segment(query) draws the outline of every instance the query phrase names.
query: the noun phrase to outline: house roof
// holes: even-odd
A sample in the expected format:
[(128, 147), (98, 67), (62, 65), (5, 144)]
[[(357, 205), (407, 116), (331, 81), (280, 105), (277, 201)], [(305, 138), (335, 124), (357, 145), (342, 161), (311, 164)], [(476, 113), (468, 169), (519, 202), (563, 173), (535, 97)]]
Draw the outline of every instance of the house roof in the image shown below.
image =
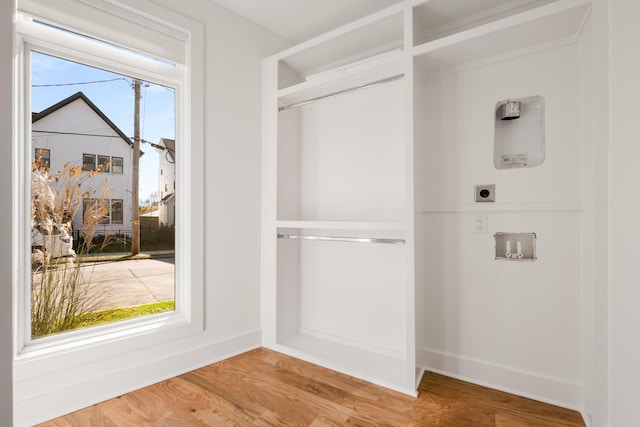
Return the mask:
[(80, 99), (84, 102), (106, 123), (128, 144), (133, 147), (133, 141), (128, 137), (104, 114), (84, 93), (80, 91), (64, 99), (42, 111), (38, 113), (32, 113), (32, 124), (40, 120), (54, 112), (79, 99)]
[(172, 192), (164, 196), (160, 201), (161, 203), (165, 203), (169, 201), (174, 198), (175, 198), (175, 193)]
[(173, 139), (162, 138), (161, 137), (160, 142), (166, 149), (166, 151), (171, 159), (167, 158), (171, 163), (175, 163), (175, 140)]

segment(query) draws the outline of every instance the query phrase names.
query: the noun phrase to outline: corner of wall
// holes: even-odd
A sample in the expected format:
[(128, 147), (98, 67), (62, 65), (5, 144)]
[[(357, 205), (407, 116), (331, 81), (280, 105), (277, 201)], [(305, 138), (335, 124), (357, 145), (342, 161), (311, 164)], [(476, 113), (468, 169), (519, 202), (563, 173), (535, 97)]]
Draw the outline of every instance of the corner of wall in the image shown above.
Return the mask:
[(12, 209), (10, 209), (12, 197), (12, 176), (13, 166), (12, 162), (13, 118), (12, 74), (13, 60), (13, 31), (14, 1), (1, 1), (0, 6), (0, 142), (2, 146), (4, 155), (0, 157), (0, 180), (4, 185), (0, 186), (0, 196), (5, 203), (5, 208), (0, 210), (0, 235), (3, 236), (0, 248), (0, 310), (0, 365), (0, 425), (8, 426), (13, 424), (12, 406), (13, 402), (12, 371), (13, 356), (12, 321), (13, 306), (12, 285)]

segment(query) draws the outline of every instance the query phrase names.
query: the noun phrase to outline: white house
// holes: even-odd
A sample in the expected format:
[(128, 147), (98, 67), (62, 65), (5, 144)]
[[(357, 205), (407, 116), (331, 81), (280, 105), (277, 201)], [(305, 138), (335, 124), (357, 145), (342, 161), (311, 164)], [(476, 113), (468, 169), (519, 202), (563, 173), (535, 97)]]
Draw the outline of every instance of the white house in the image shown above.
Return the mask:
[(157, 148), (159, 152), (158, 204), (159, 210), (159, 224), (162, 226), (175, 226), (175, 190), (176, 186), (175, 163), (175, 140), (171, 139), (161, 138), (158, 145), (163, 148)]
[[(76, 212), (72, 224), (74, 231), (82, 230), (83, 213), (87, 204), (94, 198), (108, 198), (108, 214), (97, 228), (97, 233), (109, 231), (115, 233), (124, 233), (131, 228), (131, 186), (132, 142), (83, 92), (78, 92), (32, 116), (33, 159), (37, 157), (49, 167), (52, 175), (64, 168), (66, 164), (83, 167), (83, 191), (96, 190), (93, 194), (83, 200), (82, 204)], [(100, 171), (91, 177), (90, 171)], [(103, 183), (109, 192), (104, 194)]]

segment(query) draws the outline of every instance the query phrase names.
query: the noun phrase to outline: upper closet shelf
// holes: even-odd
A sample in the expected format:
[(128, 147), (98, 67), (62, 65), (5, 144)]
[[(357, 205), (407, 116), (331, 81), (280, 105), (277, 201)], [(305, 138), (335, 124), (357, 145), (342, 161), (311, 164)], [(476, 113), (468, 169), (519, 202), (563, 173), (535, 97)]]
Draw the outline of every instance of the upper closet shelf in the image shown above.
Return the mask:
[(550, 4), (448, 36), (416, 46), (412, 51), (424, 73), (428, 73), (438, 69), (451, 67), (516, 51), (563, 40), (577, 40), (590, 12), (590, 0), (560, 0)]
[(374, 57), (379, 54), (395, 50), (402, 50), (404, 46), (404, 36), (403, 15), (404, 5), (396, 5), (353, 23), (349, 24), (285, 51), (274, 57), (278, 60), (279, 71), (278, 88), (283, 89), (310, 80), (315, 76), (321, 75), (328, 70), (333, 70)]
[(279, 105), (281, 107), (311, 100), (354, 89), (390, 78), (403, 75), (403, 51), (392, 51), (350, 64), (310, 77), (307, 81), (278, 91)]

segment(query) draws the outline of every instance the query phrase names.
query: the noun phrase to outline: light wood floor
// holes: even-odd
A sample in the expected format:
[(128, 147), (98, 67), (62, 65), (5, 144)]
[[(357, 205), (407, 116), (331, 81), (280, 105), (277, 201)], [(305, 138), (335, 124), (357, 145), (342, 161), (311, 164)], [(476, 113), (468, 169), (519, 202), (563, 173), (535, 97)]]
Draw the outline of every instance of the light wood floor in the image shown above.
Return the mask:
[(413, 398), (265, 349), (258, 349), (84, 409), (41, 425), (50, 427), (89, 426), (384, 426), (510, 427), (584, 426), (579, 414), (575, 412), (471, 384), (432, 373), (426, 373), (420, 386), (418, 399)]

